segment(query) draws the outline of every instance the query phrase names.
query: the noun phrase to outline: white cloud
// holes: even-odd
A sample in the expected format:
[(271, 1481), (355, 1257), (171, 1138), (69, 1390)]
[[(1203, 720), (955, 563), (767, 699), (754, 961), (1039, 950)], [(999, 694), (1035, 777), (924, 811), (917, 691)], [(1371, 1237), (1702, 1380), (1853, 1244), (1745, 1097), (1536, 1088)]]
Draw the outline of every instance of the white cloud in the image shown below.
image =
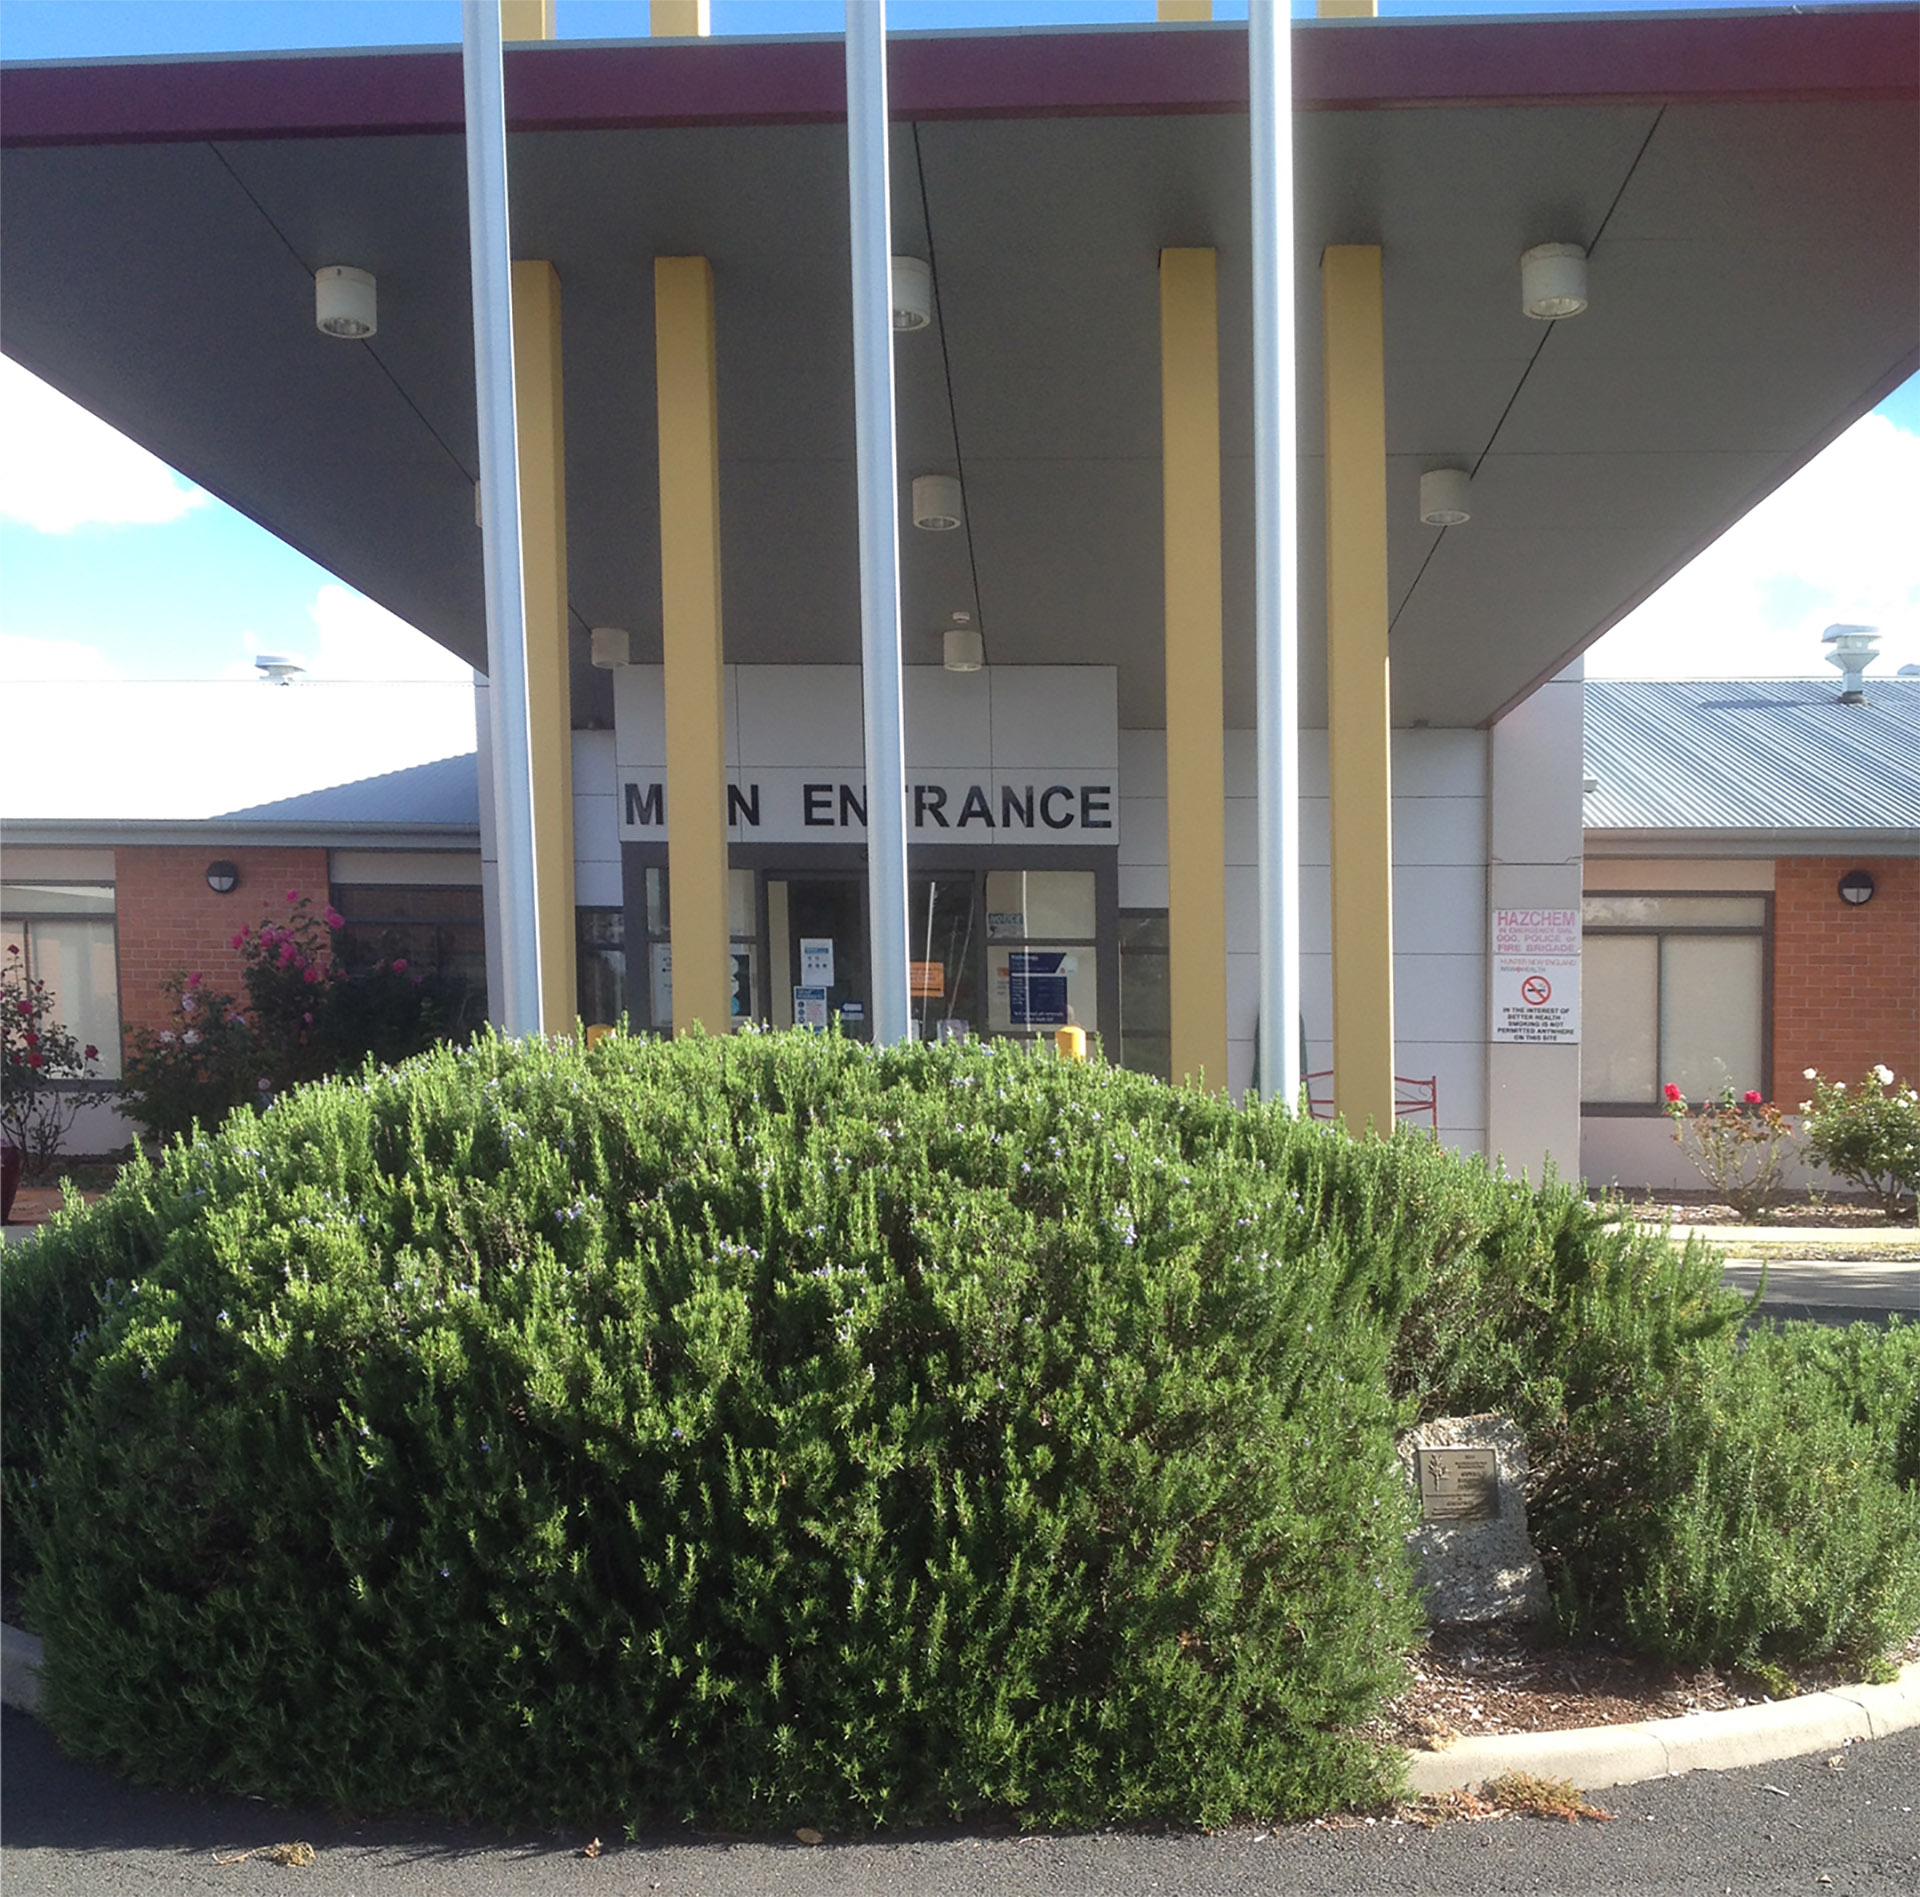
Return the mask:
[(122, 674), (97, 648), (76, 641), (34, 638), (0, 632), (0, 680), (11, 684), (28, 682), (81, 684), (117, 679)]
[(309, 610), (316, 628), (317, 644), (311, 669), (315, 677), (357, 680), (425, 680), (470, 685), (473, 667), (381, 606), (341, 584), (323, 585)]
[(1831, 622), (1869, 624), (1879, 627), (1881, 655), (1872, 671), (1884, 675), (1920, 659), (1920, 560), (1915, 553), (1920, 507), (1920, 437), (1879, 414), (1869, 414), (1760, 504), (1586, 654), (1588, 676), (1627, 678), (1803, 677), (1825, 674), (1820, 635)]
[(145, 450), (11, 360), (0, 358), (0, 435), (9, 445), (0, 462), (0, 517), (48, 534), (64, 534), (89, 525), (116, 526), (169, 523), (206, 504), (210, 498)]

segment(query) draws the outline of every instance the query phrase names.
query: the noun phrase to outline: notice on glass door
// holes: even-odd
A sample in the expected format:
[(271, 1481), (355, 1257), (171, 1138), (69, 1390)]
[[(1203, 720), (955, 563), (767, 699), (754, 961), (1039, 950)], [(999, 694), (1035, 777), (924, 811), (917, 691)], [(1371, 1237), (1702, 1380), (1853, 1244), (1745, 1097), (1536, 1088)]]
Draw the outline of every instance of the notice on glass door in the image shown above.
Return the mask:
[(834, 985), (834, 938), (804, 937), (800, 938), (800, 972), (802, 985), (829, 988)]
[(1579, 909), (1511, 909), (1492, 911), (1491, 944), (1491, 1038), (1497, 1042), (1543, 1044), (1578, 1043), (1581, 918)]

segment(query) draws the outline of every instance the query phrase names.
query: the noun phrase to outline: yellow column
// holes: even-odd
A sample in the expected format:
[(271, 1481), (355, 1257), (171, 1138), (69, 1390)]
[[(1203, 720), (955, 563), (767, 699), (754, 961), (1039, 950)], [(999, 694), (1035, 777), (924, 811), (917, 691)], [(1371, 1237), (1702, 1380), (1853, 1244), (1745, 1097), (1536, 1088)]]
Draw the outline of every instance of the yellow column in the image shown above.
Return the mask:
[(1157, 0), (1157, 20), (1162, 23), (1194, 21), (1210, 21), (1212, 17), (1212, 0)]
[(555, 37), (554, 0), (501, 0), (502, 38), (506, 41), (551, 39)]
[(673, 1016), (676, 1033), (699, 1023), (715, 1034), (728, 1031), (731, 1005), (723, 703), (716, 350), (713, 279), (707, 258), (658, 256), (654, 261), (660, 508)]
[(1165, 583), (1166, 727), (1168, 780), (1171, 1073), (1175, 1079), (1225, 1087), (1227, 1052), (1220, 446), (1216, 253), (1210, 249), (1167, 249), (1160, 258)]
[(1377, 0), (1317, 0), (1316, 17), (1327, 18), (1377, 17)]
[(656, 37), (704, 37), (710, 34), (709, 0), (650, 0), (649, 35)]
[(1391, 878), (1391, 798), (1383, 301), (1381, 251), (1377, 246), (1335, 246), (1323, 254), (1324, 369), (1328, 672), (1331, 817), (1334, 1104), (1352, 1131), (1391, 1131), (1394, 1117), (1394, 1048)]
[(560, 283), (552, 265), (544, 260), (513, 263), (511, 277), (515, 366), (516, 435), (521, 489), (521, 528), (536, 875), (536, 901), (543, 988), (543, 1029), (549, 1034), (571, 1034), (577, 1014), (568, 601)]

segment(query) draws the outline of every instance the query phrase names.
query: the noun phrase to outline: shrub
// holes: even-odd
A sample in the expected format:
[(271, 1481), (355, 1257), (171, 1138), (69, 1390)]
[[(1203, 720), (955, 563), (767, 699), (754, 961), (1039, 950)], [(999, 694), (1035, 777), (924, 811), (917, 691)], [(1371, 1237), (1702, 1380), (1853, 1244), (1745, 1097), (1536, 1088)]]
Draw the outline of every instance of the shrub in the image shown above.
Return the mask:
[(1920, 1206), (1920, 1095), (1910, 1082), (1898, 1082), (1892, 1071), (1883, 1065), (1872, 1068), (1856, 1090), (1850, 1092), (1845, 1082), (1823, 1080), (1815, 1069), (1807, 1069), (1805, 1077), (1814, 1083), (1814, 1098), (1802, 1106), (1804, 1132), (1809, 1150), (1838, 1176), (1875, 1194), (1890, 1217)]
[[(61, 1364), (28, 1384), (28, 1440), (8, 1487), (38, 1563), (27, 1604), (47, 1643), (46, 1712), (67, 1745), (150, 1777), (341, 1804), (587, 1820), (699, 1812), (735, 1822), (881, 1823), (995, 1807), (1039, 1823), (1303, 1813), (1381, 1793), (1391, 1768), (1350, 1733), (1392, 1683), (1413, 1623), (1385, 1368), (1394, 1274), (1375, 1232), (1337, 1233), (1349, 1151), (1336, 1136), (1116, 1072), (967, 1047), (870, 1052), (829, 1037), (744, 1035), (723, 1041), (605, 1041), (593, 1050), (490, 1042), (301, 1091), (131, 1171), (97, 1208), (60, 1217), (29, 1253), (33, 1344)], [(1404, 1234), (1423, 1214), (1370, 1199), (1366, 1218)]]
[[(1756, 1332), (1739, 1355), (1703, 1360), (1697, 1402), (1676, 1408), (1654, 1457), (1659, 1495), (1646, 1562), (1623, 1591), (1624, 1624), (1637, 1645), (1663, 1658), (1755, 1665), (1828, 1657), (1858, 1662), (1874, 1659), (1920, 1627), (1920, 1492), (1894, 1475), (1903, 1432), (1911, 1446), (1916, 1354), (1910, 1342), (1861, 1327), (1839, 1350), (1799, 1325), (1784, 1333)], [(1851, 1359), (1851, 1382), (1835, 1383), (1836, 1356)]]

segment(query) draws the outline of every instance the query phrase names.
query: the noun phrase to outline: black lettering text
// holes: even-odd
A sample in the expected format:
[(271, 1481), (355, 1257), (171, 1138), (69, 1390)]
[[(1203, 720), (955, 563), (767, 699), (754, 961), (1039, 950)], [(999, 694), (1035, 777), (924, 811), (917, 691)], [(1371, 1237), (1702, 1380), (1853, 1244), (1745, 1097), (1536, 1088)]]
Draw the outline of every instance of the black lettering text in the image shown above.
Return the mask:
[(656, 782), (644, 787), (634, 781), (625, 784), (625, 821), (629, 826), (664, 825), (664, 793), (662, 783)]
[(995, 827), (992, 813), (984, 790), (979, 784), (969, 786), (958, 820), (957, 827), (964, 828), (968, 822), (977, 818), (989, 828)]
[(1087, 830), (1111, 828), (1111, 787), (1107, 785), (1083, 785), (1080, 793), (1081, 828)]
[(1035, 823), (1034, 790), (1030, 784), (1025, 788), (1024, 801), (1012, 786), (1003, 784), (1001, 794), (1001, 826), (1010, 828), (1017, 816), (1026, 829), (1032, 829)]
[(728, 789), (728, 824), (744, 823), (750, 827), (757, 827), (760, 822), (760, 787), (756, 784), (750, 786), (744, 791), (738, 786), (729, 784)]
[[(1041, 820), (1047, 827), (1057, 830), (1073, 827), (1075, 819), (1075, 793), (1070, 787), (1063, 785), (1052, 785), (1042, 794), (1039, 801)], [(1064, 815), (1056, 816), (1052, 807), (1056, 799), (1064, 800), (1066, 808)]]
[(925, 827), (929, 819), (941, 829), (951, 827), (943, 811), (948, 796), (943, 785), (914, 785), (915, 807), (915, 828)]
[(841, 827), (864, 827), (866, 820), (866, 809), (864, 796), (848, 785), (842, 783), (839, 787), (839, 822)]
[(832, 807), (833, 784), (828, 783), (809, 783), (803, 785), (803, 823), (810, 827), (832, 827), (834, 821)]

